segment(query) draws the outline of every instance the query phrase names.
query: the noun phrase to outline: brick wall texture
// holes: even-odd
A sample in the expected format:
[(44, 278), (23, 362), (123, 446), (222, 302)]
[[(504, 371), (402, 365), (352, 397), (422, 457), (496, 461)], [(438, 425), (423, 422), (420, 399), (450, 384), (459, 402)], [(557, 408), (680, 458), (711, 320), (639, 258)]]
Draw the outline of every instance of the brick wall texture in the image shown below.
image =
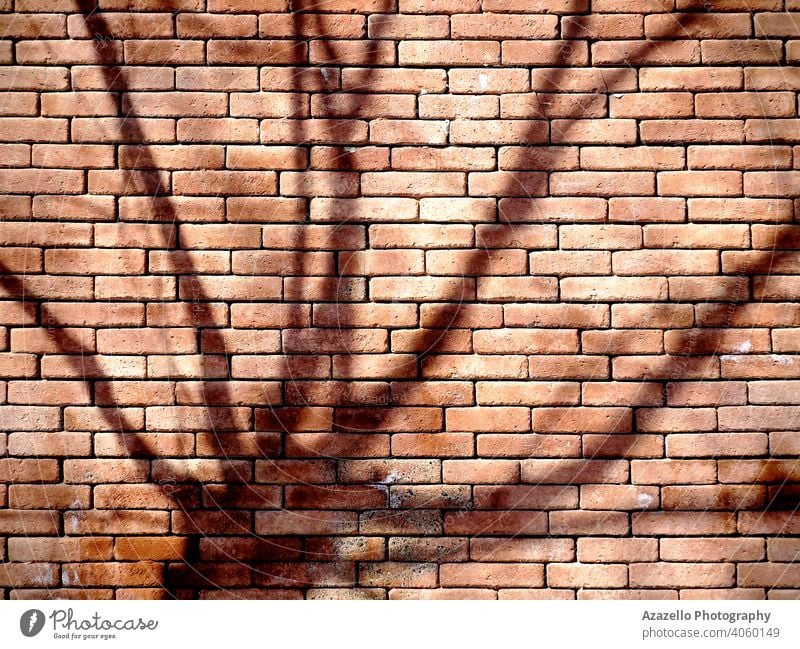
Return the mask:
[(800, 596), (800, 344), (800, 192), (800, 121), (800, 0), (144, 0), (0, 0), (0, 596), (58, 598), (794, 598)]

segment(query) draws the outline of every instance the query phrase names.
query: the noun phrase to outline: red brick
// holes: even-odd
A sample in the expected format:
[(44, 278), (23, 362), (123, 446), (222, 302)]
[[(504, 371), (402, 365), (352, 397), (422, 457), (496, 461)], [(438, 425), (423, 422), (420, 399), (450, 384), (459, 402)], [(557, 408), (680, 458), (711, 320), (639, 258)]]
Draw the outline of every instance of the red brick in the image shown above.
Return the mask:
[[(3, 177), (0, 181), (0, 190), (10, 194), (18, 194), (32, 191), (42, 194), (77, 194), (83, 192), (84, 178), (82, 171), (62, 170), (12, 169), (3, 170)], [(27, 129), (25, 125), (19, 125), (14, 128)]]
[(632, 530), (634, 535), (639, 536), (703, 536), (733, 534), (736, 529), (736, 520), (735, 515), (719, 512), (644, 512), (632, 514)]
[(448, 41), (400, 41), (398, 48), (399, 62), (401, 66), (416, 65), (428, 66), (433, 65), (450, 65), (454, 64), (467, 66), (495, 64), (500, 62), (500, 44), (496, 42), (481, 42), (460, 40), (450, 40)]
[(473, 438), (471, 434), (465, 433), (447, 433), (433, 434), (401, 433), (392, 436), (392, 455), (404, 457), (419, 457), (468, 456), (472, 454), (473, 444)]
[[(782, 53), (782, 44), (776, 40), (761, 40), (757, 41), (741, 39), (724, 40), (705, 40), (701, 42), (701, 47), (703, 62), (710, 64), (723, 64), (743, 62), (757, 64), (776, 64)], [(787, 52), (788, 58), (793, 58), (791, 54)]]
[(592, 60), (594, 64), (605, 65), (670, 65), (695, 64), (700, 63), (700, 44), (696, 41), (661, 41), (643, 46), (643, 41), (608, 41), (592, 44)]
[(774, 512), (742, 512), (739, 516), (738, 529), (740, 533), (747, 534), (770, 534), (768, 535), (796, 534), (796, 525), (792, 516), (791, 512), (784, 512), (776, 511)]
[(653, 15), (645, 17), (645, 33), (648, 38), (713, 38), (723, 34), (728, 38), (737, 37), (746, 37), (752, 34), (751, 23), (747, 14), (714, 15), (676, 14), (667, 15)]
[(455, 538), (437, 537), (429, 538), (398, 537), (390, 539), (389, 545), (389, 556), (391, 560), (410, 561), (432, 561), (439, 562), (444, 560), (455, 561), (466, 559), (468, 552), (468, 544), (466, 540)]
[[(568, 65), (579, 66), (589, 64), (589, 45), (583, 41), (568, 41), (550, 40), (534, 41), (512, 40), (502, 42), (502, 62), (506, 65), (529, 65), (538, 67), (562, 65)], [(536, 32), (532, 32), (533, 37), (537, 36)]]
[[(480, 3), (476, 0), (469, 0), (466, 2), (457, 2), (453, 0), (400, 0), (399, 5), (400, 11), (404, 13), (437, 13), (448, 14), (466, 12), (476, 12), (480, 11)], [(493, 12), (498, 9), (490, 7), (486, 9)]]
[(111, 274), (137, 275), (143, 273), (145, 269), (145, 256), (143, 250), (117, 250), (95, 249), (78, 250), (60, 249), (50, 249), (45, 252), (45, 269), (47, 273), (58, 274), (76, 273), (84, 275)]
[(179, 40), (127, 40), (123, 41), (125, 62), (132, 64), (173, 64), (180, 65), (196, 63), (203, 61), (205, 50), (205, 43), (201, 41)]
[(43, 117), (2, 117), (0, 121), (0, 136), (7, 142), (66, 142), (68, 125), (66, 121), (62, 119)]
[(459, 511), (446, 513), (444, 520), (445, 531), (449, 534), (490, 535), (486, 533), (491, 529), (491, 535), (503, 534), (510, 535), (541, 535), (546, 533), (548, 524), (546, 512), (518, 511), (488, 512), (481, 511)]
[(175, 141), (175, 120), (162, 118), (146, 118), (133, 121), (127, 118), (110, 117), (90, 118), (77, 117), (72, 120), (71, 133), (73, 142), (102, 143), (167, 143)]
[(32, 152), (32, 162), (35, 166), (67, 168), (110, 168), (114, 166), (114, 152), (112, 147), (106, 145), (34, 144)]
[(535, 433), (521, 435), (517, 433), (507, 434), (492, 433), (492, 434), (479, 435), (477, 442), (478, 455), (485, 457), (576, 457), (580, 455), (580, 438), (575, 435), (551, 435), (543, 436)]
[[(6, 398), (10, 404), (19, 404), (32, 403), (54, 405), (58, 405), (62, 403), (77, 404), (86, 404), (90, 402), (89, 390), (87, 385), (78, 381), (9, 381), (6, 387)], [(36, 443), (48, 445), (48, 441), (58, 436), (54, 435), (47, 438), (36, 438)], [(25, 445), (20, 445), (18, 454), (27, 455)], [(25, 439), (17, 437), (17, 441), (21, 442)]]
[(658, 174), (658, 194), (666, 196), (732, 196), (741, 194), (741, 182), (742, 176), (740, 172), (732, 171), (666, 171)]
[(540, 587), (544, 585), (544, 570), (542, 565), (534, 564), (471, 563), (465, 564), (451, 563), (440, 566), (440, 582), (444, 587), (463, 586), (482, 586), (494, 588), (503, 587)]
[(67, 90), (69, 86), (69, 73), (68, 68), (20, 66), (5, 66), (0, 77), (0, 87), (4, 90)]
[(59, 580), (59, 569), (56, 564), (46, 563), (17, 563), (5, 562), (0, 570), (0, 583), (4, 586), (17, 588), (26, 586), (43, 587), (49, 587), (57, 585)]
[(650, 222), (683, 221), (686, 213), (685, 199), (679, 198), (638, 198), (634, 199), (622, 197), (614, 197), (609, 200), (609, 220), (619, 222), (639, 222), (646, 223)]
[(167, 455), (189, 455), (194, 447), (194, 439), (190, 434), (129, 433), (101, 433), (94, 436), (95, 453), (99, 456), (138, 456), (143, 457)]
[(439, 225), (413, 224), (400, 227), (388, 224), (380, 224), (369, 227), (371, 247), (378, 248), (462, 248), (473, 246), (474, 238), (473, 229), (468, 225)]
[(210, 40), (207, 44), (207, 58), (209, 63), (256, 65), (271, 64), (294, 64), (302, 62), (305, 58), (307, 48), (306, 44), (300, 41), (276, 40), (252, 40), (236, 39), (234, 40)]
[(320, 41), (312, 41), (309, 52), (309, 61), (313, 64), (327, 64), (355, 66), (364, 65), (395, 65), (396, 57), (394, 43), (380, 40), (329, 40), (324, 42)]
[(91, 65), (72, 69), (72, 86), (77, 90), (118, 90), (126, 92), (133, 90), (171, 90), (174, 86), (174, 75), (171, 69), (158, 66), (149, 67), (141, 66), (126, 68), (113, 66)]
[(724, 539), (720, 538), (710, 539), (688, 539), (661, 539), (661, 552), (664, 559), (672, 561), (696, 561), (700, 560), (712, 562), (717, 561), (752, 561), (764, 558), (764, 546), (760, 539)]
[(180, 90), (217, 91), (237, 91), (258, 90), (259, 86), (258, 68), (238, 67), (224, 67), (219, 65), (211, 67), (178, 67), (175, 71), (175, 87)]
[(228, 146), (226, 164), (230, 169), (290, 169), (305, 168), (307, 161), (307, 155), (305, 150), (294, 147), (268, 147), (260, 146)]
[(15, 248), (4, 248), (0, 250), (0, 263), (5, 270), (10, 273), (34, 273), (42, 271), (42, 253), (37, 249)]
[(217, 169), (222, 167), (224, 163), (224, 151), (222, 147), (210, 145), (182, 146), (157, 145), (148, 147), (144, 146), (122, 145), (120, 149), (120, 166), (126, 168), (148, 168), (191, 169), (202, 168)]
[(312, 197), (323, 196), (355, 196), (358, 192), (358, 177), (355, 173), (315, 171), (295, 172), (288, 171), (281, 174), (280, 183), (280, 194), (291, 196), (308, 196)]
[(309, 116), (308, 101), (308, 95), (289, 93), (236, 93), (231, 95), (231, 115), (237, 117), (265, 117), (270, 118), (282, 116), (300, 118)]
[(766, 486), (684, 486), (665, 487), (663, 491), (663, 509), (698, 510), (729, 510), (758, 509), (763, 508), (766, 503)]
[(643, 561), (656, 561), (659, 556), (659, 541), (655, 539), (625, 538), (582, 538), (577, 540), (577, 555), (579, 561), (587, 563), (629, 563)]
[(224, 221), (224, 200), (219, 198), (171, 197), (167, 199), (155, 197), (121, 197), (119, 201), (121, 219), (128, 221), (166, 221), (170, 222), (191, 221)]
[[(353, 147), (329, 146), (320, 146), (311, 148), (311, 167), (317, 169), (348, 170), (377, 170), (389, 168), (389, 151), (388, 147), (366, 146), (357, 148)], [(364, 203), (378, 203), (373, 200)], [(342, 203), (348, 203), (344, 199)]]
[(633, 15), (600, 15), (574, 16), (562, 17), (561, 22), (561, 29), (564, 37), (569, 38), (619, 39), (643, 37), (644, 33), (642, 16)]
[(62, 568), (62, 581), (66, 585), (95, 586), (99, 585), (116, 586), (160, 586), (165, 580), (163, 564), (154, 562), (138, 561), (127, 563), (100, 563), (64, 564)]
[(622, 536), (628, 533), (629, 526), (627, 514), (620, 512), (599, 512), (574, 510), (551, 512), (549, 516), (549, 525), (550, 533), (556, 535), (578, 535), (582, 536), (591, 535)]
[[(419, 96), (419, 115), (424, 118), (457, 119), (473, 117), (492, 118), (499, 118), (499, 102), (497, 97), (469, 95), (439, 95)], [(527, 117), (529, 113), (526, 114), (520, 117)], [(510, 118), (515, 115), (505, 115)]]
[(599, 587), (624, 587), (628, 585), (628, 571), (625, 565), (605, 565), (572, 563), (566, 564), (550, 563), (547, 567), (547, 577), (548, 585), (554, 587), (571, 587), (576, 588)]
[(663, 587), (667, 588), (704, 587), (726, 587), (734, 585), (735, 571), (733, 564), (706, 564), (688, 563), (680, 564), (658, 563), (642, 563), (630, 565), (630, 585), (636, 587)]
[(707, 144), (718, 143), (732, 143), (741, 142), (744, 137), (743, 121), (730, 120), (708, 120), (646, 120), (640, 123), (640, 135), (643, 142), (648, 143), (661, 143), (672, 144), (679, 141)]
[[(22, 167), (29, 166), (31, 162), (31, 146), (24, 144), (2, 144), (0, 150), (4, 155), (3, 167)], [(24, 197), (20, 197), (20, 207), (24, 201)]]
[(448, 405), (469, 405), (473, 404), (472, 387), (468, 382), (456, 381), (417, 382), (409, 381), (390, 382), (391, 400), (402, 405), (414, 405), (429, 406), (441, 404)]
[(296, 14), (292, 15), (282, 14), (260, 14), (259, 19), (259, 37), (312, 37), (335, 38), (357, 38), (365, 36), (365, 20), (363, 16), (355, 15), (337, 15), (333, 16)]

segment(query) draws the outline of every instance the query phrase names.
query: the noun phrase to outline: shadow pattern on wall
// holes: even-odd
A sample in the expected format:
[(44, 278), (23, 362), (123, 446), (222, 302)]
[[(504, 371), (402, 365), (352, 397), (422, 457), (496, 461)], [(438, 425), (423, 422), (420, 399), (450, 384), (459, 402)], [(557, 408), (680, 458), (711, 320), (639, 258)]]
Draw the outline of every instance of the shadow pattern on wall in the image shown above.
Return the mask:
[[(151, 141), (151, 115), (140, 115), (132, 98), (109, 141), (126, 142), (130, 170), (118, 171), (118, 194), (133, 207), (124, 216), (118, 200), (113, 222), (95, 224), (121, 238), (129, 219), (144, 226), (150, 276), (121, 276), (111, 299), (89, 278), (94, 301), (108, 300), (101, 324), (91, 312), (60, 318), (58, 285), (2, 267), (3, 296), (24, 299), (17, 330), (21, 347), (41, 345), (40, 373), (30, 375), (31, 421), (39, 416), (36, 387), (42, 378), (86, 384), (91, 399), (63, 406), (64, 451), (53, 454), (64, 483), (91, 487), (91, 506), (52, 507), (29, 519), (24, 477), (9, 489), (8, 504), (28, 538), (9, 539), (5, 567), (10, 597), (42, 596), (42, 590), (13, 575), (17, 561), (48, 565), (52, 596), (125, 597), (394, 597), (676, 596), (719, 585), (721, 596), (763, 596), (771, 586), (795, 586), (800, 578), (790, 563), (760, 564), (756, 539), (797, 533), (794, 411), (766, 386), (742, 401), (743, 382), (768, 366), (773, 377), (797, 378), (796, 358), (743, 331), (798, 324), (797, 309), (780, 276), (793, 274), (798, 238), (788, 197), (771, 200), (763, 223), (747, 230), (763, 244), (718, 252), (722, 273), (698, 277), (657, 250), (630, 274), (655, 276), (674, 302), (599, 283), (582, 297), (564, 298), (565, 287), (595, 274), (586, 261), (612, 258), (608, 250), (572, 256), (578, 265), (539, 278), (532, 266), (547, 259), (537, 242), (574, 223), (609, 224), (609, 240), (627, 223), (661, 223), (669, 201), (631, 200), (629, 220), (609, 223), (607, 198), (631, 196), (646, 171), (616, 175), (610, 185), (565, 206), (570, 192), (554, 191), (554, 174), (575, 171), (582, 118), (602, 118), (609, 96), (636, 90), (634, 68), (610, 65), (572, 107), (560, 104), (557, 91), (570, 86), (580, 45), (555, 50), (545, 65), (550, 76), (529, 99), (533, 111), (522, 132), (498, 130), (495, 154), (513, 160), (507, 170), (470, 174), (470, 196), (485, 196), (486, 213), (472, 212), (443, 196), (438, 235), (418, 233), (412, 247), (428, 248), (422, 272), (412, 266), (393, 283), (375, 271), (382, 255), (400, 271), (408, 259), (380, 247), (375, 220), (388, 241), (421, 222), (399, 216), (426, 188), (413, 186), (364, 199), (364, 173), (389, 167), (389, 155), (356, 134), (363, 120), (401, 109), (372, 102), (386, 84), (387, 41), (326, 39), (331, 14), (291, 11), (287, 46), (314, 53), (306, 71), (263, 91), (297, 90), (280, 109), (304, 116), (306, 95), (348, 118), (337, 124), (261, 116), (262, 142), (288, 145), (279, 164), (282, 198), (251, 190), (275, 175), (253, 173), (244, 192), (205, 187), (199, 200), (176, 192), (176, 171), (190, 182), (235, 182), (179, 159)], [(658, 575), (658, 558), (682, 549), (673, 533), (698, 535), (721, 547), (719, 558), (691, 567), (700, 578)], [(691, 14), (661, 40), (643, 41), (626, 56), (636, 67), (693, 32), (706, 13)], [(112, 56), (117, 29), (93, 3), (81, 1), (78, 8), (92, 28), (98, 64)], [(40, 447), (58, 431), (33, 433), (13, 424), (8, 467), (24, 467), (14, 456), (52, 456)], [(106, 91), (134, 93), (133, 67), (97, 67)], [(358, 67), (358, 92), (326, 87), (325, 68), (341, 82), (339, 65)], [(232, 249), (233, 272), (253, 279), (243, 291), (212, 269)], [(667, 329), (665, 353), (647, 356), (635, 352), (652, 330)], [(102, 357), (101, 338), (107, 336), (144, 374)], [(628, 556), (605, 562), (597, 545), (631, 537)], [(733, 438), (751, 440), (753, 457), (743, 460), (725, 453)], [(147, 301), (145, 319), (127, 323), (118, 299), (136, 307)], [(69, 253), (47, 240), (44, 267)], [(684, 235), (664, 230), (663, 249), (685, 244)], [(521, 250), (529, 275), (508, 274)], [(429, 153), (442, 182), (447, 181), (446, 160)], [(627, 330), (616, 337), (591, 336), (609, 326)], [(90, 430), (91, 452), (72, 453), (85, 437)], [(547, 330), (578, 330), (560, 342)], [(318, 168), (341, 171), (329, 184)], [(153, 280), (158, 257), (166, 280)], [(463, 248), (446, 245), (458, 231)], [(677, 448), (665, 454), (665, 435)], [(564, 325), (582, 316), (586, 325)]]

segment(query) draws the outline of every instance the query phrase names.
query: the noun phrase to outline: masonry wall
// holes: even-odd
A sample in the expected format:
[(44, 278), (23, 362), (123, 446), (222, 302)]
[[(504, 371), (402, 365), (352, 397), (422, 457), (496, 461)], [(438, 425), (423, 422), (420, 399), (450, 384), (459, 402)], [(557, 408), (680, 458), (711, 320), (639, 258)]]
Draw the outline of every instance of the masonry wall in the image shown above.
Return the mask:
[(793, 0), (437, 0), (219, 0), (58, 0), (0, 0), (0, 297), (0, 593), (7, 598), (51, 597), (126, 598), (792, 598), (800, 594), (798, 491), (800, 442), (800, 231), (793, 202), (800, 179), (799, 121), (800, 4)]

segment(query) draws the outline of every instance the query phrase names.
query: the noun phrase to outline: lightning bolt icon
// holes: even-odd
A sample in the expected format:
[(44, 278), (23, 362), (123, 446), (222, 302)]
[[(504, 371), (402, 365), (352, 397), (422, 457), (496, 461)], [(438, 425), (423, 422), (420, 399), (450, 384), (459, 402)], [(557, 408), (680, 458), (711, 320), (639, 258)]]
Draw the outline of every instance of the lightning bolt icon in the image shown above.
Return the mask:
[(37, 612), (33, 611), (30, 616), (29, 621), (29, 632), (32, 631), (37, 621), (38, 617)]

